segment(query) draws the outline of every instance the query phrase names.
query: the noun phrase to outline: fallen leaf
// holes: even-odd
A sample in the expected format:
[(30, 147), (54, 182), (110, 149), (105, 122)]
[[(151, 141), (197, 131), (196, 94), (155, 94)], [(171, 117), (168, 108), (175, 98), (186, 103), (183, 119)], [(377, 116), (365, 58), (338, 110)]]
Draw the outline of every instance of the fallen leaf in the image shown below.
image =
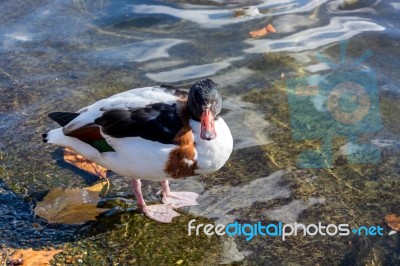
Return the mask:
[(65, 150), (64, 148), (64, 161), (73, 165), (80, 169), (92, 174), (101, 177), (99, 178), (104, 178), (106, 177), (107, 169), (87, 159), (81, 155), (78, 154), (74, 151), (70, 149), (66, 148)]
[(276, 33), (276, 29), (274, 28), (272, 24), (268, 24), (266, 28), (267, 31), (271, 33)]
[(100, 193), (105, 187), (108, 183), (106, 180), (104, 180), (100, 182), (88, 187), (84, 188), (84, 189), (89, 191), (94, 192)]
[(35, 214), (45, 219), (50, 223), (56, 223), (75, 224), (85, 222), (91, 220), (96, 220), (96, 216), (105, 211), (110, 210), (103, 208), (97, 208), (98, 201), (100, 200), (99, 193), (108, 182), (104, 181), (93, 186), (81, 189), (77, 188), (73, 189), (53, 188), (44, 198), (43, 201), (37, 203), (35, 210)]
[(255, 38), (257, 37), (261, 37), (267, 35), (268, 33), (265, 27), (263, 28), (258, 30), (252, 31), (250, 33), (251, 37)]
[(398, 216), (395, 214), (385, 215), (385, 222), (388, 226), (390, 228), (395, 231), (399, 231), (400, 229), (400, 216)]
[(53, 259), (54, 255), (55, 255), (63, 251), (64, 250), (56, 250), (52, 249), (50, 250), (46, 250), (36, 251), (31, 248), (24, 250), (18, 250), (13, 253), (11, 257), (11, 263), (16, 262), (13, 264), (17, 265), (28, 266), (43, 266), (50, 265), (50, 261)]
[(269, 33), (276, 33), (276, 29), (271, 25), (273, 24), (268, 24), (267, 26), (262, 28), (258, 30), (252, 31), (250, 33), (251, 37), (255, 38), (257, 37), (261, 37), (267, 35)]

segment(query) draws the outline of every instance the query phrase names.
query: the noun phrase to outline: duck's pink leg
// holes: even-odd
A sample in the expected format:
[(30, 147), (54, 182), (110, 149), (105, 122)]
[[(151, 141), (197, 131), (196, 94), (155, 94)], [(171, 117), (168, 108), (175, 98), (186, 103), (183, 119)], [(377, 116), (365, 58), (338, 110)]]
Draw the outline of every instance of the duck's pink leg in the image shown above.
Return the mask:
[(143, 212), (149, 218), (159, 222), (166, 223), (170, 223), (171, 221), (174, 217), (179, 216), (179, 214), (172, 209), (172, 206), (164, 204), (155, 205), (151, 205), (147, 206), (144, 200), (141, 189), (141, 182), (140, 180), (132, 179), (132, 187), (137, 200), (137, 204), (138, 206)]
[(171, 192), (169, 187), (169, 183), (168, 180), (163, 180), (165, 181), (161, 181), (161, 188), (162, 202), (166, 204), (170, 205), (174, 208), (178, 208), (188, 206), (198, 205), (199, 204), (195, 200), (200, 196), (196, 193), (192, 192)]

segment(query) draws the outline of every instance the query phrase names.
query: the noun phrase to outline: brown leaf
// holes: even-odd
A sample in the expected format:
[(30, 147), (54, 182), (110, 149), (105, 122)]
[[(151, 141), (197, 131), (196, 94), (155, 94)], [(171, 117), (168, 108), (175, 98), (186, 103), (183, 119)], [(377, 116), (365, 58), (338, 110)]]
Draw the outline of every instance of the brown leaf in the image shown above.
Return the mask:
[(43, 266), (50, 265), (50, 260), (52, 260), (54, 256), (55, 255), (63, 251), (64, 250), (46, 250), (36, 251), (31, 248), (29, 249), (23, 250), (19, 250), (15, 251), (11, 257), (11, 261), (16, 263), (21, 262), (23, 263), (17, 265), (28, 266)]
[(251, 37), (256, 38), (256, 37), (260, 37), (264, 36), (268, 34), (268, 32), (265, 27), (263, 28), (258, 30), (252, 31), (250, 33)]
[(77, 188), (71, 189), (54, 188), (46, 195), (42, 202), (38, 202), (35, 210), (35, 214), (45, 219), (50, 223), (58, 223), (73, 224), (80, 223), (91, 220), (96, 220), (96, 216), (105, 211), (110, 209), (98, 208), (96, 207), (99, 200), (100, 200), (99, 193), (107, 182), (104, 181), (93, 186), (81, 189)]
[(276, 29), (271, 25), (273, 24), (268, 24), (267, 26), (262, 28), (258, 30), (252, 31), (250, 33), (251, 37), (255, 38), (257, 37), (261, 37), (267, 35), (269, 33), (276, 33)]
[(275, 28), (274, 28), (272, 24), (268, 24), (266, 28), (267, 31), (272, 33), (276, 33), (277, 32)]
[(78, 154), (74, 151), (70, 149), (66, 148), (65, 147), (64, 154), (64, 161), (73, 165), (80, 169), (92, 174), (101, 177), (99, 178), (104, 178), (106, 177), (107, 169), (93, 162)]
[(400, 216), (398, 216), (395, 214), (385, 215), (385, 222), (388, 226), (390, 228), (393, 230), (398, 231), (400, 231)]

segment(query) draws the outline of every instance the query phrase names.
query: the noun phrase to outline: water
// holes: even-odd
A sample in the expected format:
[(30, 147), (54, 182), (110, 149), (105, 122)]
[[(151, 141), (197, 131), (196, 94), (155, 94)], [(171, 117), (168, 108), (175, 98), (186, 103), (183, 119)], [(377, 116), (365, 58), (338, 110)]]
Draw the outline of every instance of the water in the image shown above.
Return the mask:
[[(62, 1), (15, 1), (0, 2), (0, 91), (2, 102), (0, 106), (0, 201), (0, 242), (3, 246), (17, 248), (56, 246), (66, 250), (57, 259), (64, 263), (66, 255), (84, 254), (84, 264), (173, 264), (182, 259), (184, 264), (214, 264), (220, 261), (234, 265), (399, 264), (397, 236), (371, 237), (349, 236), (345, 237), (299, 236), (286, 239), (259, 237), (247, 241), (242, 237), (187, 237), (187, 222), (194, 217), (204, 222), (217, 223), (269, 221), (316, 223), (349, 223), (352, 228), (362, 225), (381, 225), (386, 235), (390, 231), (382, 221), (386, 214), (399, 213), (399, 106), (399, 16), (400, 4), (395, 1), (366, 0), (362, 1), (247, 1), (243, 3), (228, 0), (192, 1)], [(45, 222), (34, 217), (29, 203), (40, 199), (53, 187), (83, 187), (94, 182), (94, 178), (65, 165), (60, 148), (42, 144), (40, 134), (56, 126), (45, 115), (54, 110), (74, 111), (97, 100), (130, 88), (166, 83), (187, 89), (194, 81), (208, 76), (218, 83), (225, 100), (224, 118), (230, 126), (235, 142), (235, 151), (225, 167), (213, 175), (193, 178), (172, 184), (172, 190), (191, 190), (201, 194), (199, 206), (185, 209), (181, 218), (164, 228), (123, 207), (99, 222), (76, 226), (51, 226), (40, 231), (36, 227), (45, 226)], [(311, 96), (308, 102), (289, 97), (291, 80), (312, 80), (329, 85), (330, 79), (343, 77), (344, 73), (350, 73), (376, 96), (369, 103), (371, 118), (364, 126), (349, 126), (343, 132), (327, 114), (329, 93)], [(330, 155), (321, 162), (334, 168), (301, 169), (303, 151), (319, 149)], [(113, 175), (109, 197), (133, 197), (127, 178)], [(234, 10), (247, 5), (257, 5), (261, 15), (253, 17), (234, 17)], [(256, 39), (248, 34), (271, 23), (278, 31)], [(157, 184), (147, 183), (144, 190), (148, 201), (156, 201)], [(321, 140), (328, 136), (330, 141), (325, 147)], [(363, 53), (372, 50), (372, 56), (364, 58)], [(377, 78), (364, 84), (368, 76)], [(358, 106), (349, 105), (349, 112)], [(296, 133), (306, 138), (296, 139)], [(358, 153), (365, 148), (368, 154)]]

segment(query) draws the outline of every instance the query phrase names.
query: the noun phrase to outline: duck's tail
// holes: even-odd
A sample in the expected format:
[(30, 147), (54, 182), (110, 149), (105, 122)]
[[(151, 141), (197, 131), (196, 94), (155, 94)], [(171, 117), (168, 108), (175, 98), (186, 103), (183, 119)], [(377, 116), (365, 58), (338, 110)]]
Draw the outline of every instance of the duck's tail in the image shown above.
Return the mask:
[(48, 114), (48, 117), (55, 121), (62, 127), (63, 127), (66, 125), (78, 116), (80, 115), (79, 113), (63, 112), (53, 112)]
[[(48, 114), (48, 117), (55, 121), (62, 127), (63, 127), (66, 125), (78, 116), (80, 115), (79, 113), (63, 112), (53, 112)], [(43, 135), (42, 133), (42, 138), (43, 142), (47, 143), (48, 141), (48, 133), (44, 133)]]
[(76, 138), (64, 135), (62, 127), (55, 129), (43, 134), (43, 142), (47, 143), (61, 146), (67, 148), (73, 149), (76, 153), (81, 155), (90, 161), (97, 162), (101, 162), (102, 158), (101, 153), (95, 148), (89, 144), (82, 141)]

